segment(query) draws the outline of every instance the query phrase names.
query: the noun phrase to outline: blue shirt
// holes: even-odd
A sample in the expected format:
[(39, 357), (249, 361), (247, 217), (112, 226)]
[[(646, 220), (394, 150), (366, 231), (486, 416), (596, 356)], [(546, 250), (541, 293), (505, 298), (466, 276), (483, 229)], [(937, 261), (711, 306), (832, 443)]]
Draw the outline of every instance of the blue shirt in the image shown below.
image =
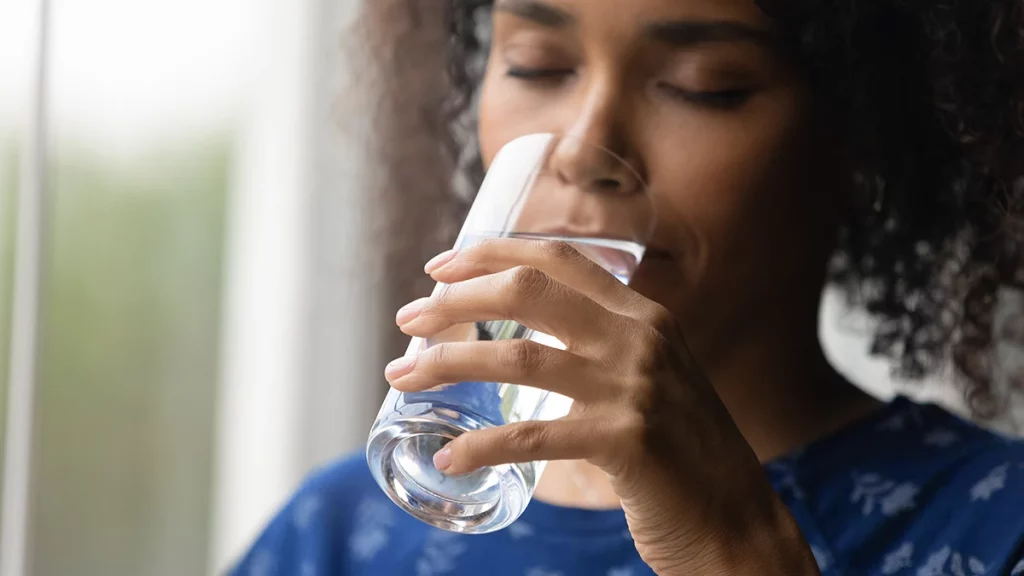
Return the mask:
[[(774, 487), (793, 512), (825, 576), (853, 575), (964, 576), (1024, 576), (1024, 442), (1000, 437), (968, 423), (935, 406), (916, 404), (901, 397), (866, 419), (764, 467)], [(622, 511), (593, 511), (565, 508), (533, 501), (520, 519), (505, 530), (485, 535), (460, 535), (431, 528), (405, 514), (385, 497), (370, 476), (361, 454), (314, 473), (267, 528), (231, 574), (239, 576), (637, 576), (653, 574), (636, 553)]]

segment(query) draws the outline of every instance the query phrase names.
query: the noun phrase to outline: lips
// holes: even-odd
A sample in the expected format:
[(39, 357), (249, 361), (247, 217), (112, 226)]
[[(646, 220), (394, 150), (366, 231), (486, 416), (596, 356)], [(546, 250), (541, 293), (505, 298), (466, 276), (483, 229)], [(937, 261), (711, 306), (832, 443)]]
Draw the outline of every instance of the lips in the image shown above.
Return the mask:
[[(599, 227), (580, 227), (560, 225), (556, 226), (540, 226), (538, 231), (527, 234), (545, 237), (561, 237), (570, 240), (574, 238), (599, 238), (635, 242), (632, 238), (615, 233), (605, 228)], [(666, 261), (675, 259), (671, 250), (665, 248), (662, 242), (653, 242), (645, 246), (644, 260), (657, 260)], [(605, 249), (590, 245), (585, 251), (594, 251), (606, 258), (606, 262), (610, 260), (618, 262), (621, 257), (621, 264), (631, 268), (635, 266), (635, 262), (626, 262), (624, 255), (614, 250)]]
[(650, 246), (645, 250), (644, 259), (672, 260), (673, 256), (671, 252), (662, 248), (654, 246)]
[(570, 226), (545, 226), (535, 233), (539, 235), (572, 238), (601, 238), (621, 240), (632, 240), (620, 236), (600, 227), (586, 228)]

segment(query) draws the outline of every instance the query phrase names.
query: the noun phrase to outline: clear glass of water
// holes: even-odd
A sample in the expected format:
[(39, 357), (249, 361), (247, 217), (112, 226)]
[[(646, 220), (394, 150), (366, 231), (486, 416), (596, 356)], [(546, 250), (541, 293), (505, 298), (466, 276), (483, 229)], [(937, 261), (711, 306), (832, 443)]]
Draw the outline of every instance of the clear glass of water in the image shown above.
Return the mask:
[[(513, 383), (489, 382), (450, 383), (426, 392), (413, 393), (389, 392), (372, 428), (367, 445), (367, 460), (374, 478), (392, 500), (411, 515), (438, 528), (465, 533), (485, 533), (503, 528), (520, 516), (530, 499), (546, 462), (517, 463), (485, 468), (461, 476), (447, 476), (434, 468), (432, 455), (464, 432), (527, 420), (552, 420), (568, 415), (573, 400), (558, 394)], [(549, 134), (533, 134), (512, 140), (496, 155), (454, 246), (460, 250), (491, 237), (566, 241), (626, 284), (641, 261), (654, 226), (653, 206), (642, 177), (629, 162), (605, 148), (577, 139)], [(414, 355), (439, 342), (524, 338), (564, 350), (564, 345), (553, 337), (506, 319), (457, 326), (427, 339), (413, 338), (406, 355)], [(444, 284), (436, 285), (435, 294), (446, 289)]]

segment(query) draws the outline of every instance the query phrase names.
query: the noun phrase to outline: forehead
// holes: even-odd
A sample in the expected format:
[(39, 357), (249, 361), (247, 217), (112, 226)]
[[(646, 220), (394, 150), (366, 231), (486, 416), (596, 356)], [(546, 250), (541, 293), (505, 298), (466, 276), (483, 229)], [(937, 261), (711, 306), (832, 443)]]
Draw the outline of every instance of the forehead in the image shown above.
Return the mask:
[(708, 20), (734, 22), (767, 29), (771, 27), (771, 22), (758, 6), (757, 0), (496, 0), (495, 5), (498, 10), (532, 17), (551, 25), (565, 26), (591, 22), (610, 23), (635, 27), (666, 20)]

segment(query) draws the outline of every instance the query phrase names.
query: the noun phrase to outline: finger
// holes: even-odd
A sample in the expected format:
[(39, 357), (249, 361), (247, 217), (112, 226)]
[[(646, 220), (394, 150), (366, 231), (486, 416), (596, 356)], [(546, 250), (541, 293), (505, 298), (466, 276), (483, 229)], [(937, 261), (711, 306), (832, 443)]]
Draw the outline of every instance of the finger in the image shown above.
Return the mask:
[(386, 377), (395, 389), (405, 392), (424, 391), (447, 383), (460, 382), (497, 382), (517, 384), (554, 392), (585, 402), (591, 402), (608, 396), (612, 390), (607, 378), (591, 361), (574, 354), (527, 340), (517, 339), (492, 342), (463, 342), (439, 344), (429, 348), (411, 360), (403, 358), (385, 372)]
[(568, 460), (600, 458), (606, 448), (611, 442), (610, 427), (597, 418), (574, 419), (565, 418), (551, 421), (527, 421), (468, 432), (453, 440), (434, 456), (434, 461), (436, 468), (449, 475), (465, 474), (482, 467), (535, 461)]
[(631, 273), (636, 264), (635, 257), (626, 252), (579, 243), (572, 243), (564, 241), (493, 238), (455, 252), (443, 254), (427, 265), (425, 269), (437, 281), (450, 284), (486, 275), (502, 272), (518, 266), (530, 266), (545, 272), (553, 279), (580, 292), (613, 311), (627, 314), (635, 305), (638, 294), (627, 288), (621, 280), (596, 262), (602, 262), (609, 268), (620, 274)]
[(428, 337), (458, 324), (492, 320), (510, 320), (555, 337), (567, 346), (574, 348), (600, 348), (601, 343), (612, 341), (611, 337), (622, 330), (624, 318), (608, 310), (577, 291), (555, 281), (536, 268), (521, 266), (499, 273), (475, 278), (446, 286), (431, 298), (413, 303), (414, 310), (403, 309), (396, 319), (403, 332), (412, 336)]

